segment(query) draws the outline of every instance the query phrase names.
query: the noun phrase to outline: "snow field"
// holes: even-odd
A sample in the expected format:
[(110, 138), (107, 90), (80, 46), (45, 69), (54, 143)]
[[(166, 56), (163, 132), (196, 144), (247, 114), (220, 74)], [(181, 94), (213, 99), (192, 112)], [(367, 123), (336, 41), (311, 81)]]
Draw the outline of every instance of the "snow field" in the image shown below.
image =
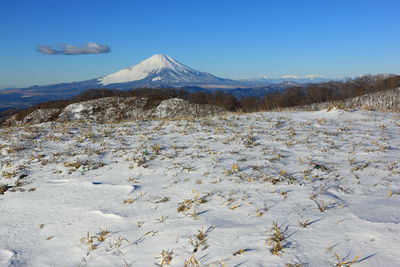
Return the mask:
[(400, 126), (399, 114), (362, 111), (325, 110), (317, 112), (294, 112), (239, 114), (231, 114), (210, 118), (128, 122), (115, 124), (73, 123), (48, 123), (30, 126), (0, 129), (0, 216), (0, 266), (185, 266), (337, 266), (400, 266)]

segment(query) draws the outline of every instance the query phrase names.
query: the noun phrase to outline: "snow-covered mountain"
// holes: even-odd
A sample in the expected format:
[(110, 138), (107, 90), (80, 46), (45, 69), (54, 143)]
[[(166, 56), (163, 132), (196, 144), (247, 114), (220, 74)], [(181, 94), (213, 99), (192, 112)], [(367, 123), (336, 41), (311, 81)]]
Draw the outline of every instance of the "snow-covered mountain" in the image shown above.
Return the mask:
[(98, 83), (102, 85), (107, 86), (114, 84), (129, 83), (133, 85), (135, 84), (146, 85), (167, 85), (198, 84), (206, 83), (217, 84), (228, 82), (231, 82), (229, 80), (220, 78), (208, 73), (198, 71), (182, 64), (167, 55), (160, 54), (156, 54), (131, 67), (124, 69), (97, 79)]

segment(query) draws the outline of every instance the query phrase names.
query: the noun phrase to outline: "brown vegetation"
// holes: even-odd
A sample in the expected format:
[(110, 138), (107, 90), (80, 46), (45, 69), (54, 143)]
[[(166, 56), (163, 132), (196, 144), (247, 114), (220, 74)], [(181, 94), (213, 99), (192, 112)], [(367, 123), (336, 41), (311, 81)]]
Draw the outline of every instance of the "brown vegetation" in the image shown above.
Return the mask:
[(315, 103), (338, 101), (380, 91), (389, 90), (400, 87), (400, 76), (367, 75), (361, 77), (341, 82), (341, 81), (311, 84), (300, 87), (300, 86), (291, 87), (283, 92), (266, 95), (263, 100), (258, 102), (259, 106), (258, 107), (259, 110), (270, 110), (282, 108), (307, 105)]

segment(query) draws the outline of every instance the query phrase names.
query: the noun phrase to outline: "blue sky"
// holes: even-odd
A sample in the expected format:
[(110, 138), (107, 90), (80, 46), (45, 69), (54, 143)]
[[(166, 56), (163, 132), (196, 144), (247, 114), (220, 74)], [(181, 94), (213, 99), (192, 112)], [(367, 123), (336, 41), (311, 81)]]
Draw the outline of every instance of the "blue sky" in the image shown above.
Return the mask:
[[(117, 1), (93, 0), (37, 0), (33, 1), (17, 0), (0, 0), (0, 87), (11, 86), (23, 86), (85, 80), (98, 77), (135, 64), (151, 55), (159, 53), (167, 54), (184, 64), (202, 71), (206, 71), (218, 76), (229, 78), (245, 78), (266, 75), (274, 77), (287, 74), (298, 75), (350, 76), (371, 73), (400, 73), (400, 1), (380, 0), (278, 0), (274, 1), (260, 0), (161, 0), (157, 1), (145, 0)], [(90, 42), (101, 44), (111, 47), (110, 53), (78, 55), (44, 55), (35, 50), (38, 45), (52, 46), (62, 43), (78, 46)]]

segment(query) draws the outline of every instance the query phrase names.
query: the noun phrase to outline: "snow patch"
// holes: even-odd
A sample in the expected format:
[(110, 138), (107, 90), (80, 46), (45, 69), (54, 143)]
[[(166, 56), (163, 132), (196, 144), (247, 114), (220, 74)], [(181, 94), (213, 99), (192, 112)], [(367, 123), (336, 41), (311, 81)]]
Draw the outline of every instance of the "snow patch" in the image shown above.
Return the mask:
[(0, 249), (0, 266), (8, 266), (11, 262), (11, 260), (14, 255), (14, 253), (13, 252), (8, 250)]
[(356, 216), (361, 219), (372, 222), (381, 223), (400, 223), (400, 199), (392, 198), (387, 197), (386, 199), (382, 199), (368, 200), (355, 204), (353, 204), (351, 209)]

